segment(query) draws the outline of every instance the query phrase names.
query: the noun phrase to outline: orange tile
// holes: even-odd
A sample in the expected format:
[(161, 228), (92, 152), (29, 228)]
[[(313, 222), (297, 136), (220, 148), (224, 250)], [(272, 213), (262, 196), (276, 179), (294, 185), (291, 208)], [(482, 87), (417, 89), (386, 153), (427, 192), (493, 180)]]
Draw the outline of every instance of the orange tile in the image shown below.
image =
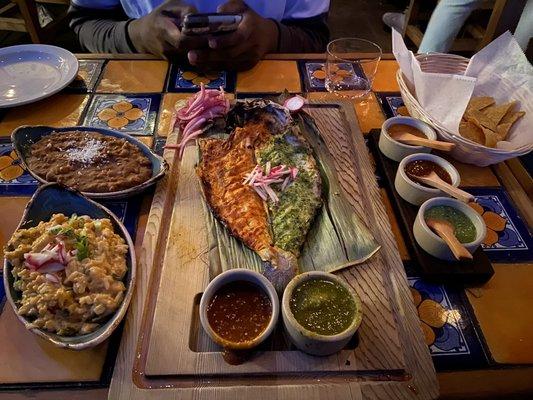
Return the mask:
[(248, 71), (238, 73), (236, 86), (237, 92), (281, 92), (286, 89), (290, 92), (301, 92), (300, 78), (296, 61), (262, 60), (255, 67)]
[[(372, 87), (373, 91), (384, 92), (390, 91), (393, 92), (398, 92), (399, 88), (396, 81), (396, 72), (398, 68), (398, 63), (394, 60), (381, 60), (378, 66), (377, 70)], [(367, 63), (367, 65), (363, 64), (363, 68), (366, 74), (368, 68), (373, 66)]]
[(6, 303), (0, 318), (0, 340), (4, 343), (13, 343), (16, 337), (16, 345), (6, 345), (0, 346), (0, 356), (2, 360), (9, 361), (0, 363), (0, 383), (53, 382), (64, 382), (95, 381), (100, 379), (108, 346), (108, 340), (92, 349), (80, 351), (74, 351), (58, 348), (27, 330), (17, 318), (10, 304)]
[(104, 68), (103, 76), (97, 88), (96, 92), (123, 93), (141, 93), (162, 92), (163, 90), (168, 67), (168, 61), (146, 60), (110, 60)]
[(154, 141), (153, 136), (137, 136), (139, 137), (135, 137), (144, 143), (144, 144), (150, 148), (152, 148), (153, 142)]
[(334, 102), (340, 100), (339, 97), (332, 93), (325, 91), (327, 92), (309, 92), (304, 95), (310, 100), (326, 101), (330, 101)]
[(479, 288), (467, 290), (467, 294), (495, 362), (512, 364), (519, 363), (533, 363), (533, 312), (533, 264), (493, 264), (495, 273), (491, 280)]
[(370, 130), (375, 129), (380, 129), (385, 119), (377, 99), (374, 93), (371, 93), (360, 100), (354, 100), (354, 106), (361, 131), (365, 134), (369, 133)]
[(307, 98), (311, 100), (336, 102), (341, 101), (351, 101), (353, 102), (360, 129), (362, 133), (367, 134), (371, 129), (380, 128), (385, 119), (376, 97), (372, 92), (360, 99), (352, 100), (345, 100), (340, 98), (334, 94), (327, 92), (311, 92), (307, 94)]
[[(157, 127), (157, 135), (161, 137), (166, 137), (170, 131), (170, 126), (172, 115), (174, 111), (176, 102), (180, 100), (184, 100), (189, 98), (193, 94), (189, 93), (165, 93), (163, 97), (159, 110), (159, 119)], [(226, 93), (226, 97), (231, 100), (235, 98), (233, 94)]]
[(466, 164), (458, 161), (448, 156), (439, 153), (438, 155), (442, 156), (455, 166), (459, 173), (461, 178), (461, 186), (467, 187), (470, 186), (476, 187), (491, 186), (502, 186), (490, 167), (481, 167), (470, 164)]
[(25, 207), (29, 200), (29, 197), (3, 197), (0, 203), (0, 217), (2, 221), (0, 225), (0, 259), (3, 259), (3, 249), (9, 239), (15, 230), (19, 223)]
[(73, 126), (77, 125), (81, 114), (88, 100), (88, 96), (77, 94), (64, 94), (60, 93), (49, 98), (38, 102), (10, 109), (3, 118), (0, 123), (0, 136), (9, 136), (14, 129), (22, 125), (48, 125), (56, 127)]
[(402, 261), (406, 261), (411, 259), (401, 232), (389, 198), (385, 190), (386, 189), (380, 189), (381, 195), (391, 226), (392, 231), (394, 235)]

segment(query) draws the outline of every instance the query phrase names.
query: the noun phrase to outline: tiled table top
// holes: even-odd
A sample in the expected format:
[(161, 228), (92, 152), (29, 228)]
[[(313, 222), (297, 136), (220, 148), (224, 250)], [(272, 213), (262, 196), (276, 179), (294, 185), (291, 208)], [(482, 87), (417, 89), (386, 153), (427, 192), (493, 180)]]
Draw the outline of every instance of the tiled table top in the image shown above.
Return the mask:
[[(0, 249), (15, 229), (25, 204), (36, 186), (35, 182), (25, 174), (11, 150), (8, 137), (13, 129), (24, 124), (63, 126), (81, 124), (119, 129), (136, 136), (157, 151), (161, 151), (170, 128), (170, 120), (176, 101), (188, 98), (201, 82), (213, 86), (224, 86), (230, 98), (266, 93), (310, 91), (305, 95), (314, 100), (337, 100), (335, 96), (323, 91), (319, 77), (322, 60), (298, 60), (265, 60), (249, 71), (241, 73), (202, 73), (183, 67), (156, 60), (82, 60), (79, 79), (68, 89), (46, 100), (6, 111), (0, 117)], [(382, 193), (401, 256), (405, 261), (413, 296), (421, 321), (421, 326), (438, 370), (480, 369), (503, 365), (533, 363), (533, 322), (530, 311), (533, 307), (533, 267), (531, 235), (493, 169), (476, 167), (451, 160), (462, 176), (462, 185), (471, 189), (478, 199), (481, 212), (492, 232), (484, 247), (495, 265), (495, 274), (491, 281), (479, 288), (468, 289), (432, 284), (409, 272), (410, 255), (399, 228), (394, 211), (386, 192)], [(7, 304), (0, 313), (0, 342), (6, 343), (16, 336), (18, 345), (23, 351), (3, 346), (0, 365), (0, 385), (15, 382), (102, 382), (102, 370), (109, 368), (106, 345), (84, 352), (75, 353), (59, 351), (31, 335), (16, 321)], [(395, 75), (398, 66), (394, 60), (381, 60), (373, 84), (374, 93), (353, 103), (363, 134), (380, 127), (385, 119), (395, 114), (402, 101), (399, 96)], [(140, 245), (150, 199), (148, 194), (145, 198), (146, 208), (139, 214), (139, 199), (109, 204), (126, 222), (131, 232), (137, 235), (136, 247)], [(24, 368), (24, 361), (30, 355), (35, 362), (33, 368)]]

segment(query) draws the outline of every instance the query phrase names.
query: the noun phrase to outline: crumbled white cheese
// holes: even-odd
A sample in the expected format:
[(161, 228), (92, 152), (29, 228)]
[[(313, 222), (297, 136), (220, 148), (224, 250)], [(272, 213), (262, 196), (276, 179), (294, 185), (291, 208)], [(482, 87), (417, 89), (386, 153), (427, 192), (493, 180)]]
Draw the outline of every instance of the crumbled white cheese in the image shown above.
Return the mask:
[(79, 162), (84, 164), (88, 164), (92, 163), (94, 159), (98, 156), (105, 146), (103, 142), (93, 139), (91, 139), (86, 142), (84, 147), (71, 148), (66, 150), (67, 158), (72, 161)]

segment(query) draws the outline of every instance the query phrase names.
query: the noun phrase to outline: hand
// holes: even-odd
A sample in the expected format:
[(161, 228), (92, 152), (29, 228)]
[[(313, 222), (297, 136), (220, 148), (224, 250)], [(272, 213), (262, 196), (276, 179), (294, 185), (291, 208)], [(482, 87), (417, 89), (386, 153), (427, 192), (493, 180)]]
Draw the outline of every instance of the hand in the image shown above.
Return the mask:
[(201, 68), (221, 70), (228, 69), (244, 70), (253, 67), (265, 54), (277, 51), (278, 31), (276, 23), (272, 20), (263, 18), (246, 5), (242, 0), (230, 0), (217, 8), (219, 13), (241, 13), (243, 18), (235, 32), (209, 37), (209, 49), (196, 49), (188, 52), (188, 57), (190, 64)]
[(179, 27), (184, 16), (188, 14), (196, 12), (195, 8), (184, 3), (180, 0), (168, 0), (155, 9), (150, 13), (142, 18), (132, 21), (128, 26), (128, 32), (131, 40), (136, 50), (141, 53), (149, 53), (160, 56), (167, 59), (180, 54), (185, 54), (188, 49), (193, 48), (200, 48), (207, 47), (207, 38), (203, 37), (192, 37), (181, 34)]

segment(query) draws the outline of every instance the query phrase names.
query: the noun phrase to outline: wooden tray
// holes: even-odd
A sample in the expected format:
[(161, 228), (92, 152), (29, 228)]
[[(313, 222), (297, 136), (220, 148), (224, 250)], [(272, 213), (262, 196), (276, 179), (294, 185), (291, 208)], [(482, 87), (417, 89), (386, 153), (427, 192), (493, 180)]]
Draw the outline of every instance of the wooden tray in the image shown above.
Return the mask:
[[(437, 394), (435, 373), (427, 347), (424, 343), (401, 262), (352, 106), (348, 104), (311, 105), (306, 109), (315, 119), (331, 152), (335, 157), (341, 183), (352, 205), (371, 230), (382, 249), (366, 263), (346, 269), (340, 274), (361, 297), (363, 304), (363, 321), (356, 338), (340, 353), (327, 357), (313, 357), (292, 349), (279, 330), (247, 363), (232, 367), (224, 362), (219, 348), (210, 341), (199, 324), (197, 308), (201, 294), (208, 282), (208, 253), (207, 228), (198, 180), (193, 168), (181, 168), (174, 155), (167, 151), (165, 157), (171, 166), (170, 174), (159, 184), (149, 218), (140, 260), (141, 275), (147, 280), (138, 284), (137, 298), (132, 307), (110, 391), (110, 399), (149, 398), (157, 393), (158, 398), (175, 398), (176, 394), (209, 398), (215, 394), (221, 398), (271, 398), (275, 396), (286, 398), (319, 398), (333, 391), (340, 398), (428, 398), (435, 398)], [(185, 151), (183, 165), (190, 165), (188, 157), (197, 157), (198, 152), (192, 148)], [(176, 132), (169, 137), (169, 143), (176, 143)]]
[(380, 130), (375, 129), (370, 132), (370, 147), (381, 169), (387, 191), (394, 200), (393, 202), (397, 212), (400, 216), (401, 225), (401, 229), (405, 237), (409, 237), (408, 243), (417, 262), (416, 268), (420, 269), (421, 275), (428, 279), (441, 282), (460, 283), (480, 283), (488, 281), (494, 273), (491, 263), (487, 256), (480, 247), (474, 252), (472, 261), (456, 262), (450, 262), (439, 259), (427, 253), (419, 246), (414, 237), (413, 226), (418, 210), (418, 206), (413, 205), (401, 198), (395, 188), (394, 183), (397, 169), (399, 163), (389, 159), (379, 151), (378, 145)]

